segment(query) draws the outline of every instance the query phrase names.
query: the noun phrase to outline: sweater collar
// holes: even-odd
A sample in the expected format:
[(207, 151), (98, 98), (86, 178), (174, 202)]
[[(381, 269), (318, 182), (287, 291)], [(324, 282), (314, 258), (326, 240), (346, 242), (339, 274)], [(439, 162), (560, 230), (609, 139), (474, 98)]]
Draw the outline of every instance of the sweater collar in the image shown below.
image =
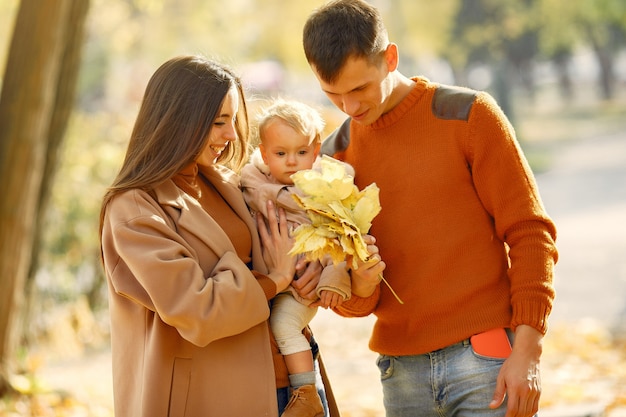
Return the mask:
[(177, 186), (190, 195), (197, 199), (201, 198), (201, 191), (200, 187), (198, 183), (198, 165), (196, 162), (192, 162), (175, 175), (172, 180)]
[(391, 110), (380, 117), (368, 127), (375, 130), (385, 128), (393, 124), (405, 115), (424, 95), (427, 89), (428, 79), (424, 77), (411, 77), (415, 84), (409, 93)]

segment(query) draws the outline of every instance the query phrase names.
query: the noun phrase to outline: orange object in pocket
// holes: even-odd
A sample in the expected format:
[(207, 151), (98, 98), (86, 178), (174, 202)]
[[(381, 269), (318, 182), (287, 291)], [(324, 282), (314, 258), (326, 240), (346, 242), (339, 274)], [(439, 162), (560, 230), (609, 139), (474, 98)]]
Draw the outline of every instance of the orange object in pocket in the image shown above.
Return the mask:
[(475, 335), (470, 337), (470, 342), (475, 353), (482, 356), (496, 358), (508, 358), (512, 350), (512, 349), (506, 330), (503, 328), (496, 328)]

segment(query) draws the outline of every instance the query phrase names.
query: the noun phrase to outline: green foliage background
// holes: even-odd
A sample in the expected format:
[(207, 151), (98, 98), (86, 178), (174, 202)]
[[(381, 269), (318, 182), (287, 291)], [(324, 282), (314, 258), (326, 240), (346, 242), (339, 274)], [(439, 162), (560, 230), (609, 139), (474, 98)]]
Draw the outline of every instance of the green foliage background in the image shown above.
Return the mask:
[[(101, 196), (117, 172), (145, 85), (152, 72), (164, 61), (177, 54), (198, 53), (229, 63), (247, 78), (255, 75), (247, 65), (269, 60), (281, 64), (284, 77), (279, 88), (268, 91), (249, 90), (252, 112), (256, 101), (270, 95), (289, 95), (320, 107), (331, 130), (344, 117), (327, 105), (306, 63), (301, 46), (301, 29), (310, 11), (324, 2), (320, 0), (283, 1), (276, 0), (92, 0), (75, 111), (71, 119), (49, 211), (40, 271), (36, 280), (36, 288), (46, 296), (59, 301), (70, 300), (82, 294), (89, 294), (92, 307), (105, 305), (99, 259), (97, 224)], [(390, 33), (390, 39), (400, 45), (402, 72), (408, 75), (424, 74), (436, 81), (453, 83), (476, 67), (497, 68), (503, 60), (528, 55), (532, 63), (546, 63), (558, 56), (570, 56), (581, 48), (593, 48), (595, 42), (618, 55), (625, 48), (626, 4), (623, 0), (447, 0), (378, 0), (372, 2), (381, 9)], [(0, 58), (6, 57), (19, 0), (0, 0)], [(520, 82), (509, 87), (522, 91)], [(5, 59), (0, 59), (0, 68), (3, 72)], [(526, 47), (522, 39), (531, 40)]]

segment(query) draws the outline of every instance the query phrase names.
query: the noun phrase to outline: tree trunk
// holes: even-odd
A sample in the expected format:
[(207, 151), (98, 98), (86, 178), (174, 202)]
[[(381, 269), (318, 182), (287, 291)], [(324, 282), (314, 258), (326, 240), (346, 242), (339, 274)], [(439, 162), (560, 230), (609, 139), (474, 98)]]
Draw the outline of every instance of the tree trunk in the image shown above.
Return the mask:
[[(86, 0), (59, 0), (54, 2), (34, 0), (22, 0), (17, 16), (0, 98), (0, 179), (0, 241), (0, 395), (10, 389), (9, 376), (13, 371), (15, 350), (21, 326), (17, 323), (23, 302), (24, 286), (28, 274), (38, 230), (37, 220), (41, 209), (42, 186), (50, 186), (43, 178), (55, 170), (56, 154), (68, 116), (67, 109), (55, 113), (55, 106), (66, 107), (61, 102), (73, 99), (73, 86), (67, 87), (76, 80), (75, 70), (68, 71), (65, 65), (76, 65), (78, 58), (68, 49), (80, 47), (80, 40), (70, 39), (78, 34), (71, 27), (84, 24), (72, 13), (89, 6)], [(62, 62), (66, 56), (75, 62), (69, 64)], [(70, 79), (66, 84), (65, 77)]]
[(559, 85), (559, 89), (562, 101), (566, 104), (572, 102), (574, 95), (574, 91), (573, 84), (569, 68), (571, 57), (570, 51), (561, 51), (563, 52), (556, 53), (552, 59), (558, 75)]
[(611, 100), (614, 95), (615, 76), (614, 73), (614, 58), (612, 53), (606, 48), (596, 48), (596, 54), (600, 68), (600, 76), (599, 80), (601, 93), (604, 100)]
[(503, 59), (494, 65), (494, 84), (493, 82), (494, 95), (499, 105), (511, 123), (515, 125), (515, 116), (511, 91), (513, 86), (511, 72), (511, 64), (507, 59)]
[[(604, 100), (609, 100), (613, 98), (613, 89), (615, 84), (614, 63), (614, 58), (610, 43), (610, 35), (601, 36), (596, 33), (598, 29), (590, 24), (586, 24), (585, 28), (597, 60), (600, 71), (599, 76), (599, 80), (601, 96)], [(610, 28), (602, 28), (608, 33), (610, 33)]]
[[(26, 284), (28, 297), (24, 314), (27, 322), (30, 315), (30, 303), (37, 303), (38, 299), (31, 299), (31, 294), (37, 294), (33, 287), (35, 276), (39, 268), (39, 258), (44, 222), (52, 188), (56, 175), (61, 147), (74, 103), (75, 94), (82, 55), (82, 46), (84, 38), (84, 25), (89, 7), (89, 0), (72, 0), (66, 19), (70, 23), (67, 27), (64, 37), (61, 54), (61, 64), (58, 81), (56, 87), (56, 97), (48, 133), (46, 159), (41, 186), (39, 192), (39, 201), (35, 223), (32, 255)], [(23, 333), (29, 329), (23, 329)]]

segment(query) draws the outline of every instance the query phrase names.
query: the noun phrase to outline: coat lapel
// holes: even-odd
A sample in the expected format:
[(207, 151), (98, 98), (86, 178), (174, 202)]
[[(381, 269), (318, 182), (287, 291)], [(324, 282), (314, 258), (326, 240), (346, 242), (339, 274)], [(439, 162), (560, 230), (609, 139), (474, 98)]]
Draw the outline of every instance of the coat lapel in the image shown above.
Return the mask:
[[(234, 247), (228, 236), (214, 219), (206, 213), (197, 201), (179, 188), (170, 179), (155, 189), (159, 204), (163, 206), (173, 220), (181, 235), (187, 233), (194, 235), (220, 256), (229, 251), (235, 251)], [(252, 240), (252, 256), (254, 269), (262, 273), (267, 273), (260, 247), (260, 241), (256, 225), (256, 220), (252, 217), (244, 200), (238, 182), (238, 176), (227, 168), (216, 166), (200, 167), (201, 171), (211, 182), (237, 215), (241, 218), (249, 229)]]
[(201, 166), (200, 169), (203, 173), (212, 183), (225, 200), (235, 212), (245, 223), (250, 231), (252, 239), (252, 256), (254, 269), (262, 273), (268, 273), (262, 256), (260, 240), (256, 223), (256, 219), (252, 217), (243, 197), (239, 181), (239, 176), (229, 169), (216, 165), (208, 167)]

